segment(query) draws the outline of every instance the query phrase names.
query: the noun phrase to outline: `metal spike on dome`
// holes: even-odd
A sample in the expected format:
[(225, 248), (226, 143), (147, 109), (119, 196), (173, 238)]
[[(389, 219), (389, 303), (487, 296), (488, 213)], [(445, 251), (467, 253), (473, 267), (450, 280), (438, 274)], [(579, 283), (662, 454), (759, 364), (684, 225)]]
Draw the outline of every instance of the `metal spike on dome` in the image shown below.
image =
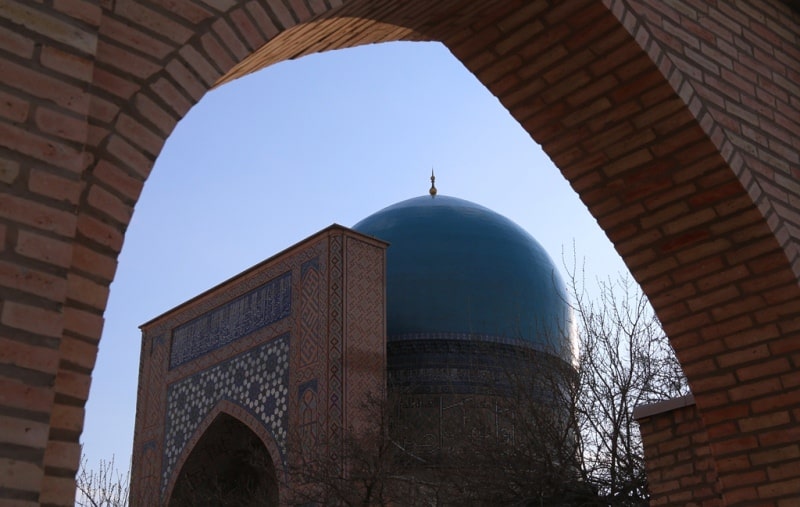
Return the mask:
[(430, 195), (433, 197), (435, 197), (437, 193), (437, 190), (435, 186), (435, 177), (433, 168), (432, 168), (430, 181), (431, 179), (431, 187), (429, 191)]

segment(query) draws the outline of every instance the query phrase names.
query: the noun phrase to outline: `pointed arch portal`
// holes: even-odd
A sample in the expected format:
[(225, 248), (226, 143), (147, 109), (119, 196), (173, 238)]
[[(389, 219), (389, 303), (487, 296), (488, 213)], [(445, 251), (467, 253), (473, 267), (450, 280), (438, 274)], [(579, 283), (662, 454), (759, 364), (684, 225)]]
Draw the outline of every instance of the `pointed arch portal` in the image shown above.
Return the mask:
[(646, 2), (641, 0), (492, 0), (488, 1), (366, 0), (79, 0), (44, 2), (5, 0), (0, 7), (0, 267), (0, 390), (3, 442), (0, 446), (0, 501), (14, 500), (22, 504), (71, 505), (79, 453), (78, 441), (108, 293), (131, 212), (162, 145), (178, 120), (211, 88), (276, 62), (315, 52), (393, 40), (440, 40), (501, 102), (556, 163), (611, 240), (651, 300), (688, 375), (718, 476), (717, 485), (722, 505), (786, 505), (800, 489), (800, 291), (798, 286), (800, 99), (800, 17), (790, 3), (771, 0)]
[(169, 507), (218, 506), (278, 506), (278, 481), (273, 460), (265, 445), (246, 425), (228, 414), (220, 413), (206, 430), (193, 448), (179, 473), (168, 502)]

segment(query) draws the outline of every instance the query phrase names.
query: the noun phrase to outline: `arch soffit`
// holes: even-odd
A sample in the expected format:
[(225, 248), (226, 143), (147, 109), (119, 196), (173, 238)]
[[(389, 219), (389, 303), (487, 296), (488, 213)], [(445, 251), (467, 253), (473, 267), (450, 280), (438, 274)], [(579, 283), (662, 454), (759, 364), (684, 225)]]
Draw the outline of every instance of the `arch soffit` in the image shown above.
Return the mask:
[[(271, 2), (253, 3), (194, 17), (207, 24), (207, 29), (177, 31), (172, 49), (161, 43), (162, 62), (142, 69), (143, 77), (110, 101), (99, 101), (91, 111), (107, 113), (107, 127), (98, 129), (95, 170), (105, 162), (125, 171), (130, 181), (130, 210), (166, 138), (176, 123), (207, 90), (281, 60), (327, 50), (389, 40), (440, 40), (485, 84), (558, 165), (617, 248), (648, 295), (672, 338), (686, 331), (677, 321), (702, 326), (718, 320), (674, 301), (675, 287), (683, 287), (683, 295), (697, 295), (697, 288), (686, 288), (682, 277), (669, 274), (707, 254), (726, 264), (749, 261), (721, 254), (734, 247), (738, 239), (726, 237), (733, 228), (749, 227), (739, 243), (768, 243), (779, 234), (782, 222), (770, 218), (769, 202), (760, 199), (760, 213), (751, 196), (761, 194), (752, 178), (741, 177), (742, 160), (693, 88), (651, 34), (646, 24), (627, 7), (630, 2), (585, 0), (548, 7), (546, 2), (527, 3), (499, 0), (482, 4), (452, 0), (438, 3), (434, 11), (412, 5), (373, 7), (369, 1), (348, 2), (328, 10), (290, 12), (267, 7)], [(775, 265), (785, 265), (789, 258), (775, 241), (761, 250), (770, 250)], [(96, 215), (92, 205), (83, 201), (79, 214)], [(114, 12), (107, 12), (100, 26), (114, 26)], [(122, 246), (121, 235), (110, 245), (117, 253)], [(102, 67), (104, 47), (102, 36), (97, 58)], [(95, 72), (95, 80), (107, 80), (105, 69)], [(90, 185), (107, 183), (90, 174)], [(126, 226), (130, 215), (116, 217)], [(667, 225), (675, 218), (684, 219), (679, 225)]]

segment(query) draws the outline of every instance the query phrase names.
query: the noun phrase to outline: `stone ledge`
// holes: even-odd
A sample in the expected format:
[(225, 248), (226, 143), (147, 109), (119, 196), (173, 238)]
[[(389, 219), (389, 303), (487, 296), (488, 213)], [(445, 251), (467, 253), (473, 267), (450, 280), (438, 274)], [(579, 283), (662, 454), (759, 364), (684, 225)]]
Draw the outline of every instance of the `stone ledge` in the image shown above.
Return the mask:
[(658, 402), (635, 407), (633, 411), (633, 417), (635, 420), (639, 420), (696, 404), (693, 394), (689, 394), (687, 395)]

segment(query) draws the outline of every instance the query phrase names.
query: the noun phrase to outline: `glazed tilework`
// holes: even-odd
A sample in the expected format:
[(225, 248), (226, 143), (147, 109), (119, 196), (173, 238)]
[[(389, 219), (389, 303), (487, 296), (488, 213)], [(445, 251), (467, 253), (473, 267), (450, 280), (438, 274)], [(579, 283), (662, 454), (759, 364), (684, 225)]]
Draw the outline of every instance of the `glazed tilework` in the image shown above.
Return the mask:
[(291, 312), (291, 272), (286, 273), (247, 293), (176, 328), (173, 333), (170, 356), (170, 368), (174, 368), (234, 341), (259, 329), (289, 316)]
[(327, 384), (329, 400), (328, 405), (328, 434), (331, 441), (336, 443), (340, 439), (344, 425), (343, 396), (343, 328), (343, 310), (344, 302), (343, 271), (344, 267), (343, 250), (343, 237), (334, 235), (330, 238), (329, 251), (329, 299), (328, 354), (328, 367)]
[(287, 400), (289, 377), (289, 347), (290, 337), (288, 333), (253, 349), (179, 381), (169, 386), (167, 394), (164, 451), (161, 485), (162, 491), (166, 486), (180, 456), (189, 440), (207, 415), (219, 401), (224, 400), (240, 405), (256, 417), (273, 436), (281, 454), (281, 462), (286, 463), (286, 441), (288, 418)]

